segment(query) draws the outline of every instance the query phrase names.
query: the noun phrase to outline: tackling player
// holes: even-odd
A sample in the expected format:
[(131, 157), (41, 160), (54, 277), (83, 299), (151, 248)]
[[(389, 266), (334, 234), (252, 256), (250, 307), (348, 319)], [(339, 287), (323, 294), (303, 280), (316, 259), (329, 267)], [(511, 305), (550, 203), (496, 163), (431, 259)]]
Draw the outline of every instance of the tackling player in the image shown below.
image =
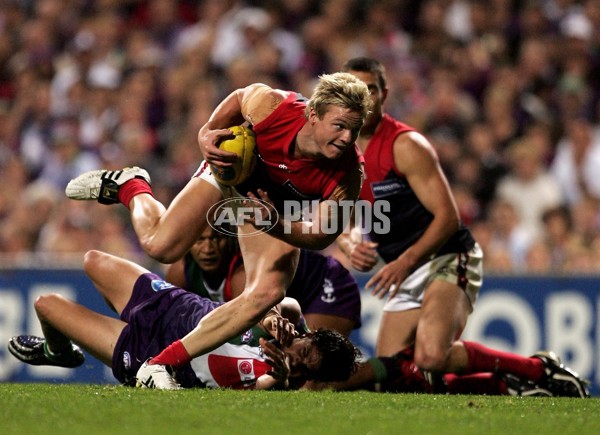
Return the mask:
[[(40, 296), (35, 303), (35, 309), (41, 324), (44, 338), (26, 335), (14, 337), (9, 341), (9, 351), (22, 362), (34, 365), (50, 365), (74, 368), (84, 363), (84, 355), (72, 340), (111, 368), (116, 379), (127, 385), (135, 385), (138, 369), (143, 374), (150, 371), (140, 382), (140, 386), (173, 389), (184, 387), (222, 387), (242, 389), (298, 388), (307, 380), (341, 380), (348, 377), (355, 368), (358, 351), (347, 338), (333, 331), (321, 330), (298, 336), (289, 321), (296, 322), (300, 315), (299, 305), (292, 298), (285, 298), (281, 308), (272, 308), (258, 324), (235, 339), (206, 354), (177, 367), (172, 377), (164, 367), (151, 368), (144, 362), (174, 340), (191, 331), (201, 319), (217, 308), (220, 304), (174, 286), (135, 263), (98, 251), (89, 251), (84, 258), (84, 270), (112, 309), (120, 315), (120, 319), (100, 314), (56, 294)], [(277, 338), (281, 345), (267, 342), (272, 338)]]

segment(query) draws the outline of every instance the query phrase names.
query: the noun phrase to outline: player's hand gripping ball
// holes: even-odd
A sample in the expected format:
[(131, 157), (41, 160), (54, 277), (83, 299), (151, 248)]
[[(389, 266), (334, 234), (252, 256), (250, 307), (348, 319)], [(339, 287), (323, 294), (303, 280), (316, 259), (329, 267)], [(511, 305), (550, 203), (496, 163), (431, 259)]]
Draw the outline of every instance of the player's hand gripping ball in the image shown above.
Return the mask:
[(255, 151), (256, 141), (254, 132), (249, 127), (241, 126), (233, 126), (228, 128), (234, 137), (228, 136), (220, 142), (219, 148), (223, 150), (235, 153), (239, 157), (233, 165), (228, 167), (219, 167), (211, 165), (211, 169), (214, 177), (219, 183), (230, 186), (234, 186), (243, 182), (251, 175), (256, 165), (256, 155)]

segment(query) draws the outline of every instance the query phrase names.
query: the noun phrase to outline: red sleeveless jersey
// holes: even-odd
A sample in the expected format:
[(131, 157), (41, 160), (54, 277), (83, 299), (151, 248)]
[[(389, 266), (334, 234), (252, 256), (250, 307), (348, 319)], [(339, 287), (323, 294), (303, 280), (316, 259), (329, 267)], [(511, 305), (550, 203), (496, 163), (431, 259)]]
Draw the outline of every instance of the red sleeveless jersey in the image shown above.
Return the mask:
[(395, 167), (393, 153), (393, 145), (398, 135), (415, 130), (413, 128), (396, 120), (387, 114), (384, 114), (373, 136), (370, 140), (364, 155), (366, 177), (359, 197), (372, 203), (374, 202), (374, 195), (371, 184), (383, 181), (392, 172), (397, 175), (401, 175)]
[[(402, 173), (395, 166), (393, 155), (393, 146), (398, 135), (415, 130), (413, 128), (394, 119), (385, 114), (373, 136), (370, 140), (365, 153), (365, 165), (366, 179), (361, 191), (360, 198), (375, 204), (377, 200), (386, 202), (388, 207), (386, 214), (390, 222), (391, 231), (384, 233), (371, 232), (370, 239), (378, 243), (378, 253), (387, 262), (393, 261), (402, 253), (416, 242), (427, 229), (433, 219), (433, 215), (423, 205)], [(437, 255), (449, 253), (467, 252), (475, 243), (469, 231), (461, 223), (461, 228), (438, 250)]]
[[(278, 190), (283, 187), (285, 199), (327, 199), (346, 174), (362, 162), (362, 156), (355, 144), (354, 150), (350, 149), (337, 160), (324, 159), (302, 159), (294, 156), (294, 145), (297, 134), (307, 121), (304, 114), (306, 106), (306, 99), (293, 91), (266, 119), (252, 126), (256, 135), (256, 140), (260, 163), (257, 170), (262, 168), (268, 177), (269, 182), (275, 184)], [(261, 188), (270, 193), (268, 185)]]

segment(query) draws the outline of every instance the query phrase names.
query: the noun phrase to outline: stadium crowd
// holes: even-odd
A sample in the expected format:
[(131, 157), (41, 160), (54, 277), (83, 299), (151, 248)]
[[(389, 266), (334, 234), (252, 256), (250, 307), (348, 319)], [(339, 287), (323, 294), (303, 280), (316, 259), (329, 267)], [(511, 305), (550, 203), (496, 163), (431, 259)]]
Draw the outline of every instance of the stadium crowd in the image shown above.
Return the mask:
[(118, 255), (141, 253), (123, 207), (88, 207), (85, 203), (67, 200), (63, 191), (69, 179), (87, 170), (138, 165), (149, 170), (155, 195), (166, 205), (185, 184), (201, 160), (196, 134), (219, 101), (235, 89), (257, 81), (310, 95), (318, 75), (338, 71), (347, 59), (362, 55), (377, 58), (386, 66), (390, 91), (385, 111), (427, 135), (435, 146), (459, 206), (461, 216), (484, 251), (486, 273), (598, 272), (600, 265), (600, 2), (593, 0), (250, 0), (5, 0), (0, 3), (0, 255), (12, 259), (31, 252), (60, 261), (94, 248)]

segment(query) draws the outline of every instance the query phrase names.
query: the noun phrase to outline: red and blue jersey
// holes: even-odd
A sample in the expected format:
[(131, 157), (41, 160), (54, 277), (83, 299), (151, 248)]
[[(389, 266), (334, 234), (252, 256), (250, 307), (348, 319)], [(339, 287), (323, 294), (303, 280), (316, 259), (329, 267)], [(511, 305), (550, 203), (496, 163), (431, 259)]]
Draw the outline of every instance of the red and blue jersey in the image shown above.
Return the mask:
[[(403, 252), (420, 238), (433, 219), (433, 215), (426, 209), (414, 192), (404, 175), (397, 169), (394, 161), (393, 148), (396, 138), (401, 134), (414, 131), (412, 127), (402, 123), (385, 114), (379, 124), (364, 153), (366, 177), (360, 195), (360, 199), (366, 200), (373, 204), (377, 201), (387, 201), (390, 210), (384, 214), (390, 219), (391, 226), (390, 231), (383, 234), (374, 232), (370, 233), (370, 238), (378, 244), (378, 253), (387, 262), (393, 261)], [(465, 252), (471, 249), (475, 243), (469, 231), (461, 223), (461, 228), (453, 235), (439, 251), (438, 255), (457, 252)], [(375, 212), (372, 220), (378, 220)]]

